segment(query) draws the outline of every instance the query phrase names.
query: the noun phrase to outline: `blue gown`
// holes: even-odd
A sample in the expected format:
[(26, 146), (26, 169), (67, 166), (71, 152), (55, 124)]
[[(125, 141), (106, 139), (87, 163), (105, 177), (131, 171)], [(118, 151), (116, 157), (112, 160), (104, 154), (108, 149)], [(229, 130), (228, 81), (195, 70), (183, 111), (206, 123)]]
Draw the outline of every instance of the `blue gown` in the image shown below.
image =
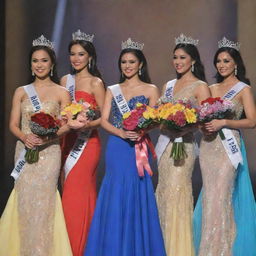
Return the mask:
[[(85, 252), (84, 256), (166, 256), (159, 220), (152, 182), (150, 177), (145, 170), (145, 177), (139, 178), (136, 163), (134, 142), (129, 141), (116, 136), (110, 135), (108, 140), (105, 157), (106, 165), (106, 170), (99, 194), (93, 219), (90, 230)], [(112, 100), (112, 108), (113, 124), (120, 129), (121, 126), (121, 114), (115, 102)], [(135, 96), (128, 103), (130, 109), (134, 109), (137, 102), (148, 104), (148, 100), (143, 96)]]
[[(234, 212), (234, 217), (236, 225), (236, 236), (233, 244), (232, 251), (232, 256), (256, 256), (256, 206), (251, 183), (248, 166), (245, 146), (241, 136), (241, 150), (243, 158), (243, 165), (239, 164), (237, 171), (236, 169), (237, 174), (234, 186), (234, 189), (232, 197), (232, 201)], [(194, 213), (194, 217), (193, 221), (194, 229), (194, 240), (196, 252), (198, 255), (201, 238), (202, 216), (202, 193), (201, 191)]]

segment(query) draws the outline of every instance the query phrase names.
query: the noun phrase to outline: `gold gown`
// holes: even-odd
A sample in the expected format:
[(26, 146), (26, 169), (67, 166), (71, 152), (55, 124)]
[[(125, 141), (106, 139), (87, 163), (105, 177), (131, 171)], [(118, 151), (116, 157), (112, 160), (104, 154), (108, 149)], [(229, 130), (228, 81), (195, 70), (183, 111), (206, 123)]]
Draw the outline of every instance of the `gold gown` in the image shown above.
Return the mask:
[[(194, 251), (192, 229), (193, 200), (192, 191), (192, 183), (191, 178), (196, 157), (194, 138), (193, 133), (189, 133), (182, 137), (183, 139), (188, 157), (183, 161), (179, 163), (175, 162), (170, 156), (173, 143), (173, 138), (168, 144), (158, 164), (159, 178), (158, 185), (156, 191), (156, 196), (159, 212), (160, 220), (164, 238), (167, 256), (194, 256)], [(174, 100), (185, 99), (189, 99), (194, 105), (198, 105), (196, 99), (193, 95), (195, 88), (203, 83), (205, 83), (199, 80), (175, 94), (173, 98)]]
[[(59, 143), (55, 142), (41, 147), (39, 154), (39, 160), (37, 163), (24, 165), (23, 171), (15, 183), (14, 188), (10, 196), (3, 214), (0, 221), (0, 256), (70, 256), (72, 255), (63, 215), (61, 202), (57, 186), (60, 168), (61, 158), (61, 153)], [(29, 124), (30, 117), (33, 112), (33, 108), (29, 100), (27, 99), (22, 102), (21, 107), (22, 112), (21, 127), (22, 131), (26, 134), (30, 133)], [(59, 103), (52, 101), (42, 102), (42, 110), (53, 115), (59, 116)], [(18, 141), (16, 146), (15, 157), (15, 162), (18, 158), (20, 153), (24, 148), (24, 144)]]
[[(202, 207), (203, 211), (202, 218), (202, 227), (201, 240), (199, 252), (200, 256), (213, 256), (217, 255), (228, 256), (232, 256), (232, 246), (235, 238), (236, 232), (232, 202), (232, 193), (233, 191), (235, 178), (237, 173), (230, 160), (224, 148), (219, 135), (215, 134), (211, 136), (204, 137), (201, 142), (200, 149), (200, 156), (199, 156), (203, 182)], [(237, 100), (232, 100), (235, 106), (234, 108), (235, 112), (235, 119), (240, 119), (243, 111), (243, 107)], [(238, 130), (232, 130), (233, 133), (240, 147), (240, 136)]]

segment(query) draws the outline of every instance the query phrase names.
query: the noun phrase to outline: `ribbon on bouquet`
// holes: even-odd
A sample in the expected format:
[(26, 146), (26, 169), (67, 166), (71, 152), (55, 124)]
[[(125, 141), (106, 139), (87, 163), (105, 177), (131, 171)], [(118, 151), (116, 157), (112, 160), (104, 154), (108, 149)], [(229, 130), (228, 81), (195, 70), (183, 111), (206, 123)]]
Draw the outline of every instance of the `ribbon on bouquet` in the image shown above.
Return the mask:
[(154, 146), (150, 139), (148, 135), (146, 135), (142, 137), (140, 141), (135, 142), (135, 149), (136, 161), (136, 165), (138, 170), (138, 174), (140, 177), (144, 177), (144, 170), (146, 170), (151, 177), (153, 174), (153, 172), (151, 168), (149, 162), (148, 149), (148, 147), (151, 152), (154, 158), (156, 158), (156, 154), (154, 148)]

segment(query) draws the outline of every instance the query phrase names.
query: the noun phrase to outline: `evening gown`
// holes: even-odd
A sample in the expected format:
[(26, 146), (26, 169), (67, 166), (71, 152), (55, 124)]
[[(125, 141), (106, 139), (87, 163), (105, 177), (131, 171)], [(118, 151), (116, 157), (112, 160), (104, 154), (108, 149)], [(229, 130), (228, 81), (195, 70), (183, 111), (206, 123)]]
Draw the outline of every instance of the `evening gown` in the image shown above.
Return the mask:
[[(72, 254), (65, 223), (59, 194), (57, 190), (57, 184), (60, 171), (61, 161), (61, 150), (58, 142), (54, 142), (40, 147), (39, 156), (39, 161), (32, 164), (25, 163), (23, 171), (15, 183), (14, 188), (10, 196), (0, 221), (0, 256), (58, 256), (63, 255), (71, 256)], [(30, 116), (34, 111), (29, 99), (25, 99), (21, 105), (22, 116), (21, 123), (21, 129), (26, 134), (31, 133), (29, 126)], [(59, 102), (51, 101), (42, 102), (42, 110), (55, 116), (59, 116)], [(15, 158), (15, 162), (18, 158), (20, 153), (24, 148), (24, 144), (19, 140), (16, 145)]]
[[(151, 178), (145, 170), (145, 177), (139, 177), (136, 163), (134, 142), (112, 135), (110, 135), (108, 140), (105, 157), (106, 165), (106, 170), (99, 194), (85, 252), (84, 256), (166, 256), (161, 231)], [(114, 100), (112, 100), (112, 107), (113, 125), (119, 128), (122, 126), (121, 122), (122, 116)], [(148, 104), (148, 100), (143, 96), (135, 96), (127, 102), (132, 110), (138, 102)]]
[[(96, 171), (99, 161), (101, 148), (99, 136), (97, 130), (93, 130), (85, 148), (82, 153), (79, 159), (68, 175), (65, 181), (63, 190), (62, 201), (63, 209), (72, 250), (74, 256), (79, 256), (83, 255), (84, 249), (95, 207), (96, 201), (96, 179), (97, 175)], [(77, 138), (77, 134), (75, 131), (69, 133), (64, 137), (62, 145), (63, 163), (65, 161)], [(95, 108), (97, 104), (93, 95), (82, 91), (75, 91), (75, 97), (77, 102), (82, 99), (86, 102), (90, 103)]]
[[(201, 142), (200, 149), (200, 163), (203, 181), (203, 188), (196, 206), (194, 214), (194, 232), (195, 246), (197, 255), (204, 256), (256, 256), (256, 207), (250, 179), (244, 142), (238, 130), (231, 130), (236, 139), (240, 147), (243, 158), (243, 164), (240, 164), (236, 170), (231, 163), (221, 141), (219, 134), (204, 137)], [(243, 112), (243, 105), (236, 100), (232, 100), (234, 104), (235, 115), (234, 119), (240, 119)]]
[[(160, 219), (165, 245), (167, 256), (194, 256), (194, 251), (192, 229), (193, 202), (192, 189), (192, 174), (196, 157), (194, 137), (192, 133), (188, 133), (182, 137), (185, 144), (186, 152), (188, 156), (183, 160), (179, 162), (174, 161), (170, 156), (173, 143), (173, 140), (170, 141), (158, 162), (159, 179), (156, 191), (156, 196)], [(196, 88), (198, 86), (205, 82), (198, 80), (187, 87), (177, 92), (173, 97), (174, 101), (185, 99), (189, 100), (193, 105), (197, 106), (197, 101), (195, 97), (193, 97), (193, 92)]]

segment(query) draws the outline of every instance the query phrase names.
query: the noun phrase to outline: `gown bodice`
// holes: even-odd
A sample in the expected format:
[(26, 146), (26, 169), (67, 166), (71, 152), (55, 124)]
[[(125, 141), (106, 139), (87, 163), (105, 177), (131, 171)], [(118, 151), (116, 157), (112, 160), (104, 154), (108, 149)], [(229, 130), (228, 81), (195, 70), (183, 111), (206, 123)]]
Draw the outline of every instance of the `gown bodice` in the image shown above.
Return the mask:
[[(112, 123), (115, 127), (120, 128), (122, 127), (122, 115), (114, 99), (112, 99)], [(135, 96), (130, 99), (127, 103), (131, 111), (132, 110), (136, 107), (137, 102), (138, 103), (140, 103), (148, 105), (150, 100), (143, 95), (139, 95), (141, 96)]]
[[(31, 114), (32, 116), (35, 112), (32, 105), (31, 104), (29, 99), (25, 99), (21, 104), (21, 130), (26, 134), (32, 133), (29, 127), (29, 123), (31, 119)], [(58, 102), (56, 101), (46, 101), (41, 103), (41, 111), (42, 111), (51, 115), (55, 117), (58, 117), (60, 112), (60, 107)]]

